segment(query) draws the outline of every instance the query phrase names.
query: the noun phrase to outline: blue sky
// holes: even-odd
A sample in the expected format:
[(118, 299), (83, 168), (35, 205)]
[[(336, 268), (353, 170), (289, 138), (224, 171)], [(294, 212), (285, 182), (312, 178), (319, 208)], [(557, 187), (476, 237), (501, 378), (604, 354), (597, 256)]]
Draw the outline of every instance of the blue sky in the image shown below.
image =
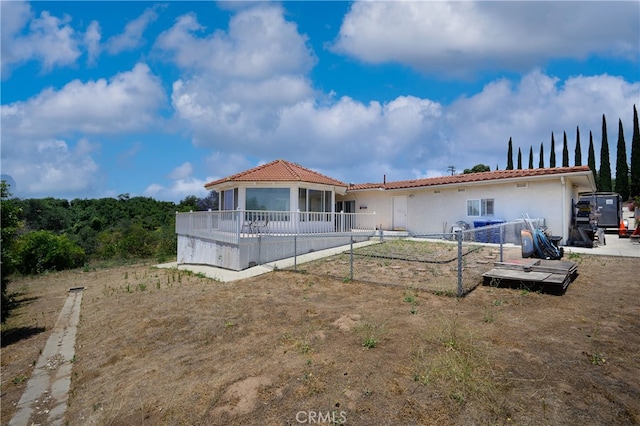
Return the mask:
[(206, 196), (203, 184), (275, 159), (289, 160), (346, 182), (364, 183), (445, 175), (452, 164), (458, 172), (480, 163), (505, 169), (508, 139), (512, 137), (515, 154), (520, 147), (526, 168), (530, 146), (537, 166), (539, 147), (543, 143), (547, 166), (552, 131), (556, 142), (556, 157), (561, 163), (563, 132), (567, 133), (571, 162), (579, 126), (584, 165), (591, 131), (598, 161), (602, 137), (602, 115), (606, 115), (611, 167), (614, 172), (619, 119), (622, 123), (628, 153), (631, 145), (633, 105), (640, 103), (640, 5), (637, 1), (445, 2), (238, 2), (174, 1), (164, 2), (2, 1), (1, 173), (15, 183), (11, 191), (18, 197), (101, 198), (127, 193), (177, 202), (188, 195)]

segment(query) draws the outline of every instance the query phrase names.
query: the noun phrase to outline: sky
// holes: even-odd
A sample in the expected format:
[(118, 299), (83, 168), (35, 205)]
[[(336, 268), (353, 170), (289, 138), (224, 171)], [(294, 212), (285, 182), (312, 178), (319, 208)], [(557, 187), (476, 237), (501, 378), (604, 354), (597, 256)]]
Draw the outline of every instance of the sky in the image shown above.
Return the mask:
[(553, 134), (557, 163), (561, 166), (563, 139), (566, 132), (571, 162), (579, 129), (583, 165), (586, 161), (591, 131), (599, 169), (603, 114), (606, 119), (611, 168), (615, 176), (616, 149), (621, 121), (629, 159), (633, 126), (633, 106), (640, 104), (640, 2), (636, 1), (498, 1), (229, 2), (191, 1), (146, 2), (50, 1), (33, 2), (1, 0), (1, 173), (19, 198), (103, 198), (127, 194), (177, 202), (190, 195), (206, 196), (205, 183), (281, 158), (349, 183), (392, 181), (441, 176), (480, 164), (506, 169), (508, 140), (513, 141), (515, 163), (520, 148), (525, 168), (532, 148), (535, 168), (542, 143), (547, 167)]

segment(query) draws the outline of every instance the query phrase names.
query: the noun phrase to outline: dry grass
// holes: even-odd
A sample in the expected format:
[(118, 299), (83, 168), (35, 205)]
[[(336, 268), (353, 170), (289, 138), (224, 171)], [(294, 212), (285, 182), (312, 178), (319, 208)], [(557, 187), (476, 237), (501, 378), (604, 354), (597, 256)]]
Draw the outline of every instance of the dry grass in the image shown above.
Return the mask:
[[(67, 420), (69, 424), (106, 425), (154, 424), (183, 425), (296, 424), (310, 412), (323, 414), (322, 420), (364, 425), (463, 424), (632, 424), (640, 421), (640, 313), (638, 302), (640, 259), (580, 257), (579, 276), (563, 296), (481, 286), (463, 299), (438, 296), (420, 289), (350, 282), (320, 275), (280, 271), (233, 283), (221, 283), (186, 273), (140, 265), (90, 271), (73, 271), (15, 280), (10, 289), (24, 301), (4, 329), (2, 355), (2, 423), (6, 424), (26, 383), (19, 377), (27, 377), (71, 286), (86, 285), (79, 328)], [(10, 330), (22, 330), (24, 335), (8, 338)]]

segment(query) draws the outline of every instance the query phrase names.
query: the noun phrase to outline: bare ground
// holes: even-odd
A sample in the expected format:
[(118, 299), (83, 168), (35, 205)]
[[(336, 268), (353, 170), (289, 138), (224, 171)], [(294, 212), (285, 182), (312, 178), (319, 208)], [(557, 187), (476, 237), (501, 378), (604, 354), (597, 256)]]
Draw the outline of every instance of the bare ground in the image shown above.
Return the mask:
[[(18, 307), (2, 331), (2, 424), (7, 424), (64, 302), (69, 287), (86, 286), (78, 331), (67, 420), (72, 425), (188, 424), (193, 425), (339, 423), (362, 425), (470, 424), (637, 424), (640, 420), (640, 346), (639, 259), (584, 256), (577, 258), (579, 276), (562, 296), (512, 289), (479, 286), (464, 298), (440, 296), (413, 286), (385, 286), (363, 281), (346, 282), (310, 265), (306, 273), (279, 271), (237, 282), (220, 283), (182, 271), (155, 269), (150, 264), (16, 278), (8, 290), (17, 294)], [(386, 273), (393, 264), (376, 265), (367, 259), (366, 268), (372, 275)], [(433, 279), (443, 279), (443, 271)]]

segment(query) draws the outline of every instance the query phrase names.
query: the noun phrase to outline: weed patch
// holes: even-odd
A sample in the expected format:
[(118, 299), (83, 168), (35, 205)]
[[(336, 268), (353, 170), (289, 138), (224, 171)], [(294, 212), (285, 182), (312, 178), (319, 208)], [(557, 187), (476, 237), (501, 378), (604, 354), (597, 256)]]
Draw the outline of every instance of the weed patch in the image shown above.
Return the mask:
[(489, 374), (490, 370), (487, 359), (470, 330), (460, 324), (454, 319), (444, 318), (437, 322), (423, 337), (422, 341), (415, 351), (414, 362), (414, 380), (424, 385), (438, 396), (457, 403), (476, 401), (484, 403), (491, 402), (495, 393), (495, 387)]

